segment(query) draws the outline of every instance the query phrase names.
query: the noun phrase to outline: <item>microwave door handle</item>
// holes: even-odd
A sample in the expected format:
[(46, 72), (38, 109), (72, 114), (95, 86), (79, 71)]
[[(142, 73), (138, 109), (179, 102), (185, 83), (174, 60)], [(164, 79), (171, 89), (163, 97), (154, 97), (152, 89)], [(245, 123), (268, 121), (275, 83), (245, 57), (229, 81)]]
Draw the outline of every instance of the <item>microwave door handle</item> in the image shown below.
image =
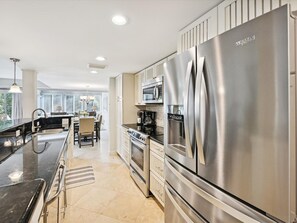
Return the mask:
[(205, 119), (206, 117), (204, 112), (203, 114), (201, 108), (203, 103), (206, 107), (208, 105), (206, 86), (203, 71), (205, 58), (201, 57), (198, 62), (197, 69), (197, 73), (195, 87), (196, 91), (195, 100), (195, 115), (196, 141), (198, 149), (198, 155), (199, 163), (203, 165), (207, 164), (206, 163), (205, 160), (204, 149), (205, 125)]
[(184, 117), (185, 136), (186, 148), (186, 156), (190, 158), (193, 158), (194, 156), (194, 152), (192, 148), (193, 146), (193, 142), (192, 144), (193, 139), (192, 130), (190, 126), (191, 123), (189, 123), (193, 121), (189, 119), (189, 112), (188, 108), (190, 104), (191, 106), (191, 102), (189, 102), (190, 92), (190, 86), (193, 73), (192, 71), (193, 67), (193, 61), (191, 60), (188, 64), (187, 68), (186, 77), (185, 95), (184, 100), (184, 112), (185, 110)]
[(155, 99), (158, 100), (159, 96), (159, 90), (157, 86), (155, 88)]

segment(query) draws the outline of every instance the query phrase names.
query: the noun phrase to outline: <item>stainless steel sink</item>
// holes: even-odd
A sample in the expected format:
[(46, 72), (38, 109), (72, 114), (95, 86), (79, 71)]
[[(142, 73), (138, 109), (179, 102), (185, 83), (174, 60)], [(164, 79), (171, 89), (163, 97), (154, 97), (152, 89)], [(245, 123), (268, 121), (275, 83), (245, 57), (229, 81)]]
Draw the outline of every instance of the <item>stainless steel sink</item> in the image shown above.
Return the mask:
[(43, 134), (55, 134), (63, 132), (63, 129), (62, 128), (59, 128), (55, 129), (45, 129), (40, 132), (37, 133), (40, 134), (42, 135)]

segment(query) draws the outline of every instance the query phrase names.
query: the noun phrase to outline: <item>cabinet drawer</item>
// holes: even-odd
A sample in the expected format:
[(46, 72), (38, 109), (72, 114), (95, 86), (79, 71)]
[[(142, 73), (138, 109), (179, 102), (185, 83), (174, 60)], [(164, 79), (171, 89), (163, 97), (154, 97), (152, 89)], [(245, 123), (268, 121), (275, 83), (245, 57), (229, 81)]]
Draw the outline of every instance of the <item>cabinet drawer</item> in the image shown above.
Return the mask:
[(129, 152), (127, 150), (123, 149), (122, 153), (122, 157), (128, 166), (129, 166), (130, 162)]
[(128, 131), (128, 129), (124, 127), (122, 127), (122, 134), (128, 137), (129, 137), (129, 135), (127, 131)]
[(165, 196), (164, 189), (164, 182), (157, 178), (153, 172), (150, 172), (150, 189), (151, 191), (158, 200), (163, 207), (164, 207)]
[(151, 151), (155, 152), (155, 153), (163, 158), (164, 158), (164, 146), (152, 140), (150, 140), (150, 147)]
[(152, 171), (161, 178), (164, 179), (164, 158), (163, 158), (159, 156), (153, 152), (151, 150), (150, 157), (150, 170)]
[(130, 140), (125, 137), (126, 136), (122, 136), (122, 146), (126, 148), (126, 150), (128, 150), (130, 145)]

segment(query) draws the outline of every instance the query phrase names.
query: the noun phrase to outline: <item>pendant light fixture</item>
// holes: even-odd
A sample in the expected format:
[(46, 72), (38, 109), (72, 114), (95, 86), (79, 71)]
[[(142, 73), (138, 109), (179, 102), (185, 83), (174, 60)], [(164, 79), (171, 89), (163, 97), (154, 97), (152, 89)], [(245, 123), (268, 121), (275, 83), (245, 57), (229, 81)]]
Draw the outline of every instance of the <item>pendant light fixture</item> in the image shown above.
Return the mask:
[(14, 58), (10, 58), (11, 62), (12, 60), (14, 64), (14, 82), (10, 88), (9, 93), (22, 93), (22, 92), (19, 86), (17, 85), (16, 80), (16, 63), (20, 61), (20, 59)]

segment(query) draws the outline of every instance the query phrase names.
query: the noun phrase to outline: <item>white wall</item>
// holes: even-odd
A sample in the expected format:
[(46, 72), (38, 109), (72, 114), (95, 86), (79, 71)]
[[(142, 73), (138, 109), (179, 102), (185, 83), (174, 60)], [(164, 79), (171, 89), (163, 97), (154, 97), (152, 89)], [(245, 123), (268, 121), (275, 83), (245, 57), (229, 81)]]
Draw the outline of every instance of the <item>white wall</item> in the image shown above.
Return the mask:
[(37, 75), (36, 71), (32, 70), (22, 70), (22, 79), (23, 93), (22, 97), (23, 113), (23, 118), (31, 118), (31, 114), (34, 109), (37, 108)]
[(113, 152), (116, 152), (116, 117), (116, 79), (114, 78), (110, 78), (109, 81), (109, 122), (109, 130), (108, 128), (109, 134), (109, 150)]

